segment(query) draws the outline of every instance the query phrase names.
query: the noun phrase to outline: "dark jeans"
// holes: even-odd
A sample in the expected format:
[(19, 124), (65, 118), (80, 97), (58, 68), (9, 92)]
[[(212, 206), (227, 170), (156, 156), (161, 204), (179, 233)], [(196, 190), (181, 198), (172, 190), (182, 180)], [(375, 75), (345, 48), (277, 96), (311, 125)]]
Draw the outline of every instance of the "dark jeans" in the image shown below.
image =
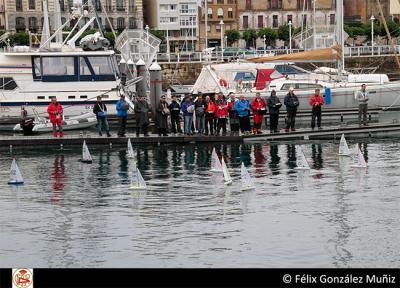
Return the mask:
[(249, 116), (245, 116), (243, 117), (239, 117), (240, 129), (242, 133), (251, 131), (250, 120)]
[(167, 129), (165, 128), (158, 128), (158, 132), (159, 136), (164, 135), (162, 136), (167, 136), (168, 134), (167, 133)]
[(208, 135), (210, 133), (212, 136), (214, 133), (214, 118), (205, 118), (205, 134)]
[(227, 118), (218, 118), (218, 125), (217, 130), (217, 134), (218, 136), (222, 127), (223, 133), (223, 135), (226, 135), (227, 128), (226, 126), (227, 122)]
[(279, 114), (279, 113), (277, 114), (270, 114), (270, 131), (273, 132), (277, 132), (278, 130)]
[(198, 115), (196, 115), (196, 126), (198, 133), (203, 134), (205, 129), (204, 130), (205, 122), (205, 116), (204, 114), (200, 116)]
[(119, 125), (118, 136), (124, 136), (126, 132), (126, 126), (127, 120), (127, 116), (123, 117), (119, 117)]
[(287, 120), (286, 129), (288, 130), (290, 127), (292, 130), (295, 129), (295, 121), (297, 110), (290, 110), (288, 111), (287, 112)]
[(359, 113), (358, 117), (359, 125), (361, 125), (361, 118), (363, 118), (363, 123), (365, 126), (368, 122), (367, 114), (368, 108), (368, 104), (366, 103), (361, 103), (363, 104), (359, 104)]
[(171, 129), (172, 133), (174, 133), (179, 132), (177, 133), (182, 133), (182, 130), (180, 124), (180, 117), (171, 116)]
[(101, 132), (103, 128), (104, 128), (104, 129), (108, 134), (109, 132), (109, 125), (106, 117), (98, 117), (97, 120), (97, 129), (99, 133)]
[(136, 132), (137, 138), (140, 134), (140, 130), (142, 129), (143, 134), (146, 135), (148, 134), (147, 127), (148, 129), (148, 124), (143, 125), (139, 125), (139, 123), (136, 128)]
[(317, 117), (317, 125), (319, 129), (321, 126), (321, 107), (319, 106), (312, 108), (312, 113), (311, 128), (314, 129), (315, 125), (315, 120)]

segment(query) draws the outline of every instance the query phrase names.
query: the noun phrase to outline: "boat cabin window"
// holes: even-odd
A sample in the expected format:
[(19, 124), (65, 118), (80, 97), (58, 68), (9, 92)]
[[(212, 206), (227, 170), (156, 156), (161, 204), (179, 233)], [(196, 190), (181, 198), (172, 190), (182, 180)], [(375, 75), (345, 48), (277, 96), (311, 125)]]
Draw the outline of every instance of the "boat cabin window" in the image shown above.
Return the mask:
[(88, 81), (116, 81), (119, 77), (119, 72), (114, 55), (98, 55), (94, 56), (32, 56), (32, 71), (34, 80), (45, 82), (65, 82)]
[(68, 96), (68, 99), (75, 99), (75, 96)]
[(297, 67), (289, 65), (277, 65), (276, 64), (275, 69), (282, 74), (290, 75), (297, 74), (305, 74), (305, 72), (300, 69), (297, 68)]
[(5, 78), (0, 78), (0, 90), (13, 90), (17, 88), (18, 87), (16, 83), (13, 78), (9, 77), (3, 77)]
[(40, 100), (44, 100), (45, 98), (45, 96), (37, 96), (37, 99)]
[(285, 90), (285, 91), (289, 90), (290, 87), (292, 87), (296, 90), (310, 90), (318, 88), (323, 89), (323, 86), (319, 84), (309, 83), (287, 83), (282, 85), (281, 90)]
[(80, 98), (83, 99), (87, 99), (89, 97), (86, 95), (81, 95)]
[(104, 99), (108, 99), (109, 97), (109, 95), (102, 95), (103, 100)]

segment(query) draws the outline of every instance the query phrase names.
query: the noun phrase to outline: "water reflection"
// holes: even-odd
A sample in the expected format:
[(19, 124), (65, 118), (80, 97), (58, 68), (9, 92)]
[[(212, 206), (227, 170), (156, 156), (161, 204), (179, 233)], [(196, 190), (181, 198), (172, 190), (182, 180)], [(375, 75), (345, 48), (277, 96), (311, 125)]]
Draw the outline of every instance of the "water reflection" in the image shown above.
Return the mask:
[(269, 166), (272, 172), (272, 175), (279, 175), (280, 173), (280, 163), (279, 150), (278, 145), (271, 145), (270, 148), (270, 159)]
[[(289, 169), (294, 169), (296, 166), (297, 168), (296, 161), (297, 163), (296, 147), (294, 144), (290, 144), (292, 145), (287, 145), (287, 161), (286, 163)], [(289, 173), (292, 173), (292, 171), (289, 171)]]
[(57, 155), (54, 160), (53, 166), (53, 170), (51, 174), (51, 178), (53, 179), (53, 188), (51, 197), (51, 201), (53, 204), (57, 202), (62, 201), (64, 197), (64, 192), (63, 192), (65, 184), (66, 179), (65, 174), (64, 155)]
[(264, 153), (267, 151), (263, 151), (263, 145), (261, 144), (255, 144), (254, 147), (254, 157), (255, 169), (255, 173), (260, 177), (264, 176), (265, 174), (266, 168), (265, 170), (266, 157), (267, 153)]

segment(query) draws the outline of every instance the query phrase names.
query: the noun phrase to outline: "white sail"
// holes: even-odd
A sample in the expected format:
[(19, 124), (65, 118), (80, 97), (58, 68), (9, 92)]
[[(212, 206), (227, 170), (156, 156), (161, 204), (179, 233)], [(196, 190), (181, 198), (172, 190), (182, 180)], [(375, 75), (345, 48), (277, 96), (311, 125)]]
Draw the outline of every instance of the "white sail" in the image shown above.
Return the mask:
[(15, 157), (11, 165), (10, 174), (10, 180), (9, 178), (8, 184), (12, 185), (23, 184), (24, 182), (22, 175), (20, 171), (16, 162)]
[(222, 168), (224, 179), (224, 184), (227, 185), (228, 185), (232, 184), (232, 180), (226, 165), (224, 160), (222, 156)]
[(241, 178), (242, 186), (241, 191), (250, 190), (254, 189), (254, 184), (251, 177), (250, 176), (247, 169), (246, 168), (243, 162), (242, 161), (241, 170)]
[(345, 138), (344, 135), (345, 134), (342, 134), (339, 147), (339, 151), (338, 155), (341, 156), (351, 156), (351, 153)]
[(353, 161), (353, 165), (351, 165), (351, 167), (358, 168), (366, 168), (367, 166), (365, 159), (359, 148), (358, 144), (355, 144), (354, 147), (352, 157)]
[(127, 152), (127, 157), (130, 158), (134, 158), (135, 156), (134, 157), (134, 152), (131, 142), (130, 138), (128, 138), (128, 142), (127, 147), (128, 151)]
[(310, 168), (310, 167), (302, 149), (300, 145), (297, 145), (296, 147), (297, 155), (297, 159), (296, 164), (298, 166), (294, 169), (301, 170), (309, 170)]
[(93, 162), (92, 161), (92, 158), (88, 148), (84, 139), (82, 150), (82, 162), (89, 163)]
[(213, 148), (211, 162), (211, 171), (216, 172), (222, 172), (222, 166), (219, 158), (216, 152), (215, 148)]
[(146, 183), (141, 174), (140, 170), (137, 168), (136, 163), (133, 163), (133, 165), (131, 173), (131, 189), (146, 189), (147, 187)]

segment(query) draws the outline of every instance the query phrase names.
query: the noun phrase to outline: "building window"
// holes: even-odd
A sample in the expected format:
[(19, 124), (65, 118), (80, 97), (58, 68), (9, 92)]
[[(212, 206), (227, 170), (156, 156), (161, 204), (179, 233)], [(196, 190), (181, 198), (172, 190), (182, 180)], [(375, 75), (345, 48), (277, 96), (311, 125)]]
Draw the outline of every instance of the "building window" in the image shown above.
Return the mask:
[(227, 30), (231, 30), (232, 29), (231, 24), (227, 24), (225, 25), (226, 29)]
[(37, 32), (36, 31), (38, 28), (37, 21), (36, 17), (29, 17), (28, 20), (29, 30), (33, 32)]
[(117, 20), (117, 29), (119, 30), (123, 30), (125, 27), (125, 18), (121, 17), (118, 17)]
[(221, 31), (221, 25), (217, 24), (216, 27), (216, 31), (219, 32)]
[(251, 10), (252, 9), (252, 5), (251, 0), (246, 0), (246, 7), (245, 5), (246, 9), (247, 10)]
[[(307, 10), (312, 8), (312, 0), (297, 0), (297, 9), (299, 10), (303, 10), (303, 9)], [(334, 4), (334, 7), (336, 7), (336, 4)]]
[(208, 8), (208, 18), (212, 18), (213, 16), (212, 17), (213, 12), (212, 8)]
[(264, 26), (264, 20), (263, 22), (264, 18), (263, 20), (264, 17), (261, 15), (259, 15), (258, 18), (258, 23), (257, 27), (259, 28), (263, 28)]
[(125, 10), (124, 5), (124, 1), (122, 0), (118, 0), (116, 1), (117, 11), (123, 11)]
[(207, 27), (207, 32), (211, 32), (211, 25), (208, 24)]
[(287, 15), (287, 20), (288, 24), (290, 21), (293, 25), (293, 15)]
[(270, 9), (282, 9), (282, 0), (268, 0), (269, 8)]
[(274, 28), (278, 28), (279, 24), (278, 17), (278, 15), (273, 15), (272, 22), (272, 27)]
[(22, 0), (16, 0), (16, 10), (19, 11), (23, 11), (23, 5)]
[(249, 27), (248, 24), (248, 16), (243, 16), (243, 28), (246, 29)]
[(334, 25), (335, 23), (335, 14), (330, 14), (330, 25)]
[(64, 0), (60, 0), (59, 4), (60, 2), (60, 9), (61, 11), (65, 11), (65, 7)]
[(228, 18), (233, 18), (233, 9), (232, 8), (228, 8)]
[(222, 8), (218, 8), (217, 11), (218, 18), (222, 19), (224, 14), (224, 12)]
[(307, 15), (305, 14), (302, 15), (303, 21), (302, 20), (303, 24), (301, 25), (306, 26), (307, 26)]
[(224, 4), (224, 0), (217, 0), (217, 4)]
[(25, 19), (22, 17), (17, 17), (16, 20), (16, 28), (17, 32), (24, 31), (25, 29)]
[(35, 10), (35, 0), (29, 0), (29, 9), (31, 10)]
[(227, 3), (228, 4), (234, 4), (234, 0), (228, 0)]
[(131, 29), (135, 29), (136, 28), (135, 25), (135, 18), (131, 17), (129, 19), (129, 28)]

